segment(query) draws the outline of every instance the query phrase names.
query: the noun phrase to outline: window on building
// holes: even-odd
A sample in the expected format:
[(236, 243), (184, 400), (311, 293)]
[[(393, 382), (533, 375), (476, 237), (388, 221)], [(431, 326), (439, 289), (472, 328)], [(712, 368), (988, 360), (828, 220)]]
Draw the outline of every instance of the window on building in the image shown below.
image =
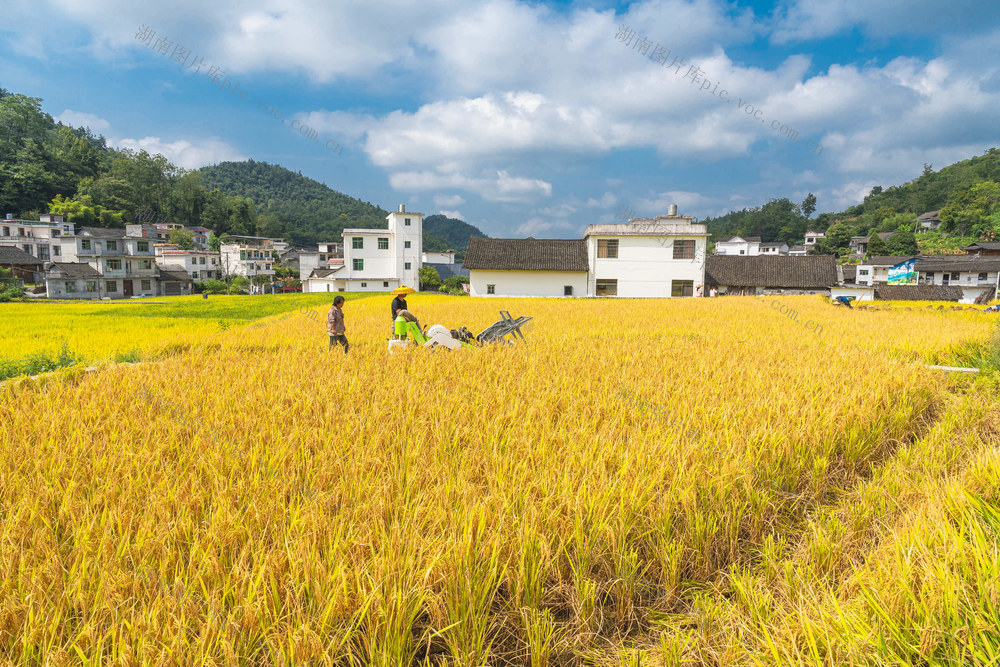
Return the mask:
[(405, 218), (404, 221), (404, 225), (406, 226), (410, 226), (411, 224), (411, 219), (409, 218)]
[[(676, 240), (673, 245), (673, 259), (695, 259), (695, 240)], [(740, 254), (743, 254), (742, 249)]]
[(353, 261), (353, 270), (358, 271), (362, 271), (364, 267), (364, 260), (360, 258), (355, 258), (351, 261)]
[(31, 255), (33, 255), (32, 250), (32, 245), (28, 244), (23, 244), (22, 247), (23, 251)]
[(25, 233), (24, 228), (18, 228), (18, 235), (21, 236), (25, 236)]
[(61, 250), (59, 246), (53, 245), (51, 249), (52, 249), (52, 255), (55, 257), (59, 257), (61, 254)]
[(598, 279), (596, 282), (596, 296), (617, 296), (617, 279)]
[(84, 250), (91, 250), (91, 241), (89, 240), (81, 240), (81, 249)]
[(564, 296), (572, 296), (573, 294), (573, 286), (569, 285), (565, 285), (567, 286), (564, 286)]
[(671, 296), (676, 297), (691, 297), (694, 293), (694, 280), (674, 280), (672, 283)]
[(141, 280), (140, 282), (142, 292), (143, 291), (151, 291), (151, 281), (149, 280)]
[(960, 274), (957, 272), (955, 272), (951, 274), (951, 280), (954, 281), (960, 281)]
[(57, 238), (61, 235), (61, 231), (59, 230), (52, 230), (51, 235), (53, 238)]
[(618, 239), (598, 239), (598, 258), (618, 258), (618, 249), (619, 243)]
[(360, 284), (362, 288), (366, 288), (367, 287), (367, 283), (365, 282), (361, 282), (361, 284)]
[(389, 239), (386, 237), (378, 237), (378, 250), (389, 250)]
[(117, 292), (117, 281), (106, 281), (106, 292)]
[(319, 256), (319, 261), (320, 263), (324, 263), (328, 260), (327, 259), (326, 255), (322, 254), (320, 255)]
[(211, 261), (211, 265), (214, 266), (215, 266), (217, 262), (216, 258), (212, 258)]
[(246, 250), (241, 250), (240, 253), (240, 260), (243, 261), (247, 259), (247, 254)]
[(75, 292), (75, 281), (65, 281), (64, 286), (64, 292), (71, 293)]
[(383, 287), (389, 287), (389, 282), (387, 281), (383, 281)]
[(136, 243), (138, 252), (149, 252), (149, 241), (140, 241)]
[(199, 264), (204, 265), (206, 264), (206, 258), (202, 256), (202, 257), (199, 258)]
[(495, 294), (495, 284), (487, 284), (486, 289), (487, 287), (487, 294)]
[(3, 229), (3, 236), (10, 236), (10, 228), (6, 226), (4, 226)]
[(858, 274), (864, 276), (868, 276), (869, 274), (869, 270), (865, 269), (858, 271)]
[(146, 259), (144, 260), (140, 260), (139, 265), (140, 270), (148, 270), (152, 269), (152, 260)]
[(194, 279), (198, 279), (199, 278), (198, 271), (194, 271), (192, 272), (192, 276)]
[(987, 281), (989, 275), (985, 272), (980, 272), (978, 275), (978, 281), (982, 282)]
[[(740, 255), (744, 255), (745, 254), (745, 250), (741, 249), (739, 252)], [(675, 259), (676, 257), (676, 249), (675, 251)]]
[(405, 264), (404, 262), (404, 269), (406, 270), (410, 270), (411, 268), (411, 264), (410, 262), (406, 262)]
[(106, 262), (106, 270), (122, 270), (122, 263), (120, 259), (107, 259)]
[(87, 280), (86, 283), (86, 292), (97, 292), (97, 281), (93, 280)]
[(405, 241), (404, 244), (404, 248), (408, 249), (411, 248), (411, 241)]
[(106, 244), (107, 250), (112, 251), (117, 251), (117, 243), (116, 241), (108, 240), (110, 241), (106, 241)]
[(352, 249), (363, 249), (363, 245), (364, 237), (352, 237)]

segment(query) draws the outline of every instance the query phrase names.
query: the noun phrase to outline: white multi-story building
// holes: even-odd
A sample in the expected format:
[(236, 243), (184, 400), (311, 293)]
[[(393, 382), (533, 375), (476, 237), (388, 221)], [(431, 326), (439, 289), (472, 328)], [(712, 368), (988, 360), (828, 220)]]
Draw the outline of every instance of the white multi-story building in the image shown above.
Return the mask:
[(670, 215), (645, 219), (636, 217), (626, 224), (600, 224), (588, 226), (582, 240), (552, 239), (471, 239), (463, 264), (470, 272), (471, 295), (476, 296), (600, 296), (635, 297), (680, 297), (695, 296), (699, 287), (703, 287), (706, 249), (708, 235), (706, 225), (695, 223), (693, 217), (676, 215), (676, 206), (671, 206)]
[(190, 291), (190, 279), (166, 269), (162, 272), (156, 262), (154, 243), (151, 239), (127, 236), (121, 229), (81, 228), (76, 234), (60, 236), (61, 261), (48, 263), (45, 269), (48, 298), (124, 298), (181, 294)]
[(388, 229), (344, 229), (343, 262), (341, 267), (328, 261), (328, 267), (314, 269), (308, 277), (303, 274), (303, 291), (310, 292), (341, 291), (387, 291), (403, 285), (417, 287), (422, 254), (422, 213), (405, 212), (405, 205), (399, 205), (398, 211), (388, 214)]
[(0, 245), (15, 247), (37, 258), (40, 262), (53, 261), (62, 261), (60, 237), (74, 232), (75, 224), (64, 222), (62, 215), (41, 215), (39, 221), (31, 221), (15, 219), (9, 213), (4, 220), (0, 221)]
[(220, 265), (223, 278), (230, 276), (241, 276), (253, 279), (259, 276), (271, 277), (275, 275), (274, 266), (274, 254), (277, 250), (275, 241), (280, 241), (283, 246), (288, 246), (278, 239), (244, 236), (230, 236), (225, 243), (220, 244)]

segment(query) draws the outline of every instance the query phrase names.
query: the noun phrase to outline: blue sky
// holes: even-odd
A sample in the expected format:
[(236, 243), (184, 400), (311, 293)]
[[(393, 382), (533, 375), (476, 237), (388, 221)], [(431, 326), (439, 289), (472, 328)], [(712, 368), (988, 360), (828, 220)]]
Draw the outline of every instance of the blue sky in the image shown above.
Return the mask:
[[(838, 210), (861, 201), (872, 186), (902, 183), (919, 175), (925, 162), (938, 168), (1000, 145), (1000, 3), (993, 1), (791, 0), (782, 3), (663, 0), (629, 3), (430, 0), (282, 1), (139, 3), (113, 0), (5, 0), (1, 20), (0, 87), (44, 99), (42, 108), (64, 123), (89, 126), (117, 146), (161, 152), (182, 168), (249, 158), (283, 165), (341, 191), (392, 210), (401, 202), (411, 210), (461, 217), (493, 236), (579, 237), (587, 224), (612, 221), (623, 206), (640, 215), (664, 215), (670, 202), (699, 219), (784, 196), (800, 202), (809, 191), (818, 195), (818, 212)], [(302, 123), (318, 133), (315, 141), (297, 132)]]

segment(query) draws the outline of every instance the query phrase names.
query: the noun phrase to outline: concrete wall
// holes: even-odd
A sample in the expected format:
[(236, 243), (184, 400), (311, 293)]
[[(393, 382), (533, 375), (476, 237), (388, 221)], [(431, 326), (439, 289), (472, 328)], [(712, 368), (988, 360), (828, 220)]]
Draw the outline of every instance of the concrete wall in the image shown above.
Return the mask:
[[(582, 271), (576, 272), (548, 271), (500, 271), (470, 270), (470, 296), (519, 296), (564, 297), (564, 286), (572, 286), (574, 297), (587, 296), (587, 273)], [(495, 294), (488, 294), (487, 285), (495, 284)]]

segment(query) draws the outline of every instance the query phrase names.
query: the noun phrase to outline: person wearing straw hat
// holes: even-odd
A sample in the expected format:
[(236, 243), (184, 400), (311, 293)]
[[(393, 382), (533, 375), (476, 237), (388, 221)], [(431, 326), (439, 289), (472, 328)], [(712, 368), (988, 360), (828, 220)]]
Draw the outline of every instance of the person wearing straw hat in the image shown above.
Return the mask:
[(402, 285), (391, 292), (395, 297), (391, 304), (391, 314), (393, 326), (397, 317), (401, 315), (407, 320), (417, 323), (417, 327), (420, 328), (419, 322), (416, 317), (409, 312), (405, 296), (417, 291), (407, 286)]

